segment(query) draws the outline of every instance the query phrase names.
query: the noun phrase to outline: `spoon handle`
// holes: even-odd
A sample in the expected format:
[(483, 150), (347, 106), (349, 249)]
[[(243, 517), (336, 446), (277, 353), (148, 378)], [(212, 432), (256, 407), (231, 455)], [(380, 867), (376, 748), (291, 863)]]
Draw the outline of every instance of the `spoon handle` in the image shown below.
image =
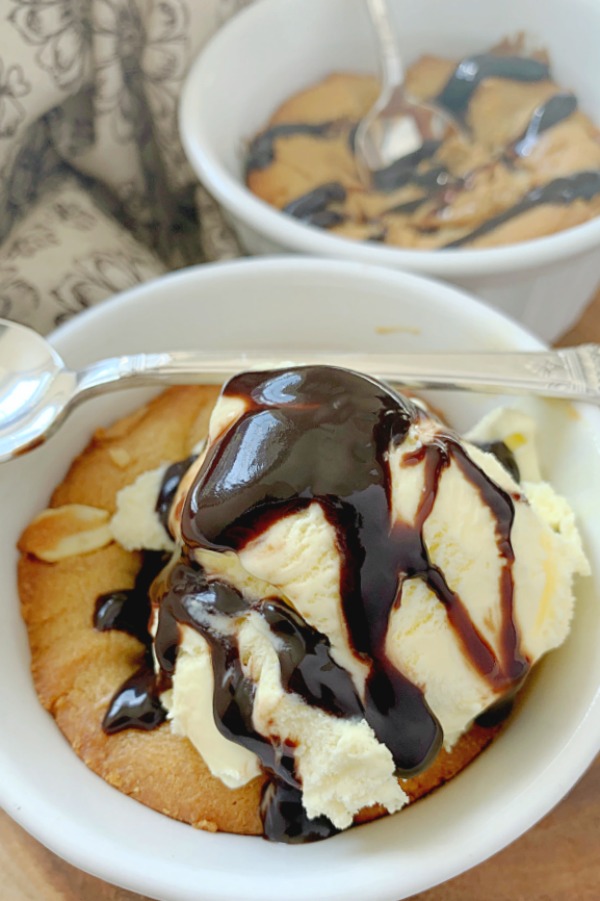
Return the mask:
[(382, 70), (383, 87), (389, 91), (404, 82), (404, 68), (395, 33), (387, 0), (367, 0), (367, 5), (379, 46), (379, 53)]
[(218, 384), (244, 369), (278, 368), (282, 366), (327, 364), (339, 366), (365, 373), (377, 378), (411, 388), (461, 390), (488, 393), (517, 394), (532, 394), (600, 404), (600, 345), (588, 344), (577, 347), (545, 351), (519, 352), (392, 354), (297, 353), (277, 359), (255, 354), (241, 354), (234, 357), (183, 351), (154, 354), (140, 354), (104, 360), (78, 373), (75, 400), (112, 388), (154, 384), (201, 383)]

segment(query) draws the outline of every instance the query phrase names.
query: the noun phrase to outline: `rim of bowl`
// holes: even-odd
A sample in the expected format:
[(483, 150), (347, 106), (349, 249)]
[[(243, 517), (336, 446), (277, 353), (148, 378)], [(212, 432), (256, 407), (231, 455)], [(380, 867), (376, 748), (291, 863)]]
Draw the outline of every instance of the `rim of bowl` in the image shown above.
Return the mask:
[[(124, 306), (143, 306), (146, 295), (183, 283), (234, 277), (237, 270), (253, 272), (257, 276), (284, 271), (310, 272), (346, 277), (351, 286), (358, 278), (405, 287), (426, 297), (434, 292), (462, 307), (460, 314), (477, 321), (491, 334), (495, 325), (507, 328), (517, 348), (544, 348), (542, 341), (508, 316), (483, 304), (467, 292), (423, 276), (368, 264), (341, 260), (281, 255), (256, 259), (241, 259), (192, 267), (155, 278), (118, 294), (103, 303), (81, 313), (51, 333), (50, 342), (71, 341), (81, 328), (85, 330), (99, 318)], [(97, 837), (92, 816), (89, 822), (89, 833), (84, 826), (76, 835), (55, 827), (56, 810), (46, 800), (29, 794), (27, 779), (0, 748), (5, 776), (0, 781), (1, 802), (11, 817), (47, 847), (87, 872), (129, 889), (172, 901), (190, 901), (197, 898), (197, 885), (174, 881), (172, 863), (161, 871), (159, 860), (149, 859), (145, 851), (129, 850), (126, 856), (115, 856), (111, 836), (100, 835), (106, 854), (98, 853), (98, 847), (89, 841), (90, 836)], [(406, 898), (417, 892), (426, 890), (473, 868), (517, 839), (555, 806), (585, 773), (600, 749), (600, 689), (599, 685), (584, 716), (549, 765), (534, 778), (525, 791), (513, 798), (500, 823), (496, 822), (494, 829), (479, 834), (476, 848), (471, 847), (461, 862), (444, 860), (422, 880), (406, 886)], [(374, 901), (391, 898), (397, 892), (399, 873), (395, 871), (368, 875)], [(251, 901), (276, 896), (265, 892), (260, 878), (247, 873), (244, 892)], [(209, 885), (204, 895), (208, 901), (230, 901), (230, 886)], [(357, 881), (343, 889), (349, 901), (362, 901), (366, 883)], [(585, 419), (591, 418), (595, 430), (600, 436), (600, 412), (585, 405), (576, 405)], [(291, 901), (306, 897), (304, 886), (285, 883)], [(162, 816), (148, 808), (149, 817)], [(327, 898), (334, 898), (327, 888)]]
[[(231, 174), (214, 151), (208, 131), (197, 126), (203, 98), (211, 89), (213, 61), (229, 54), (229, 41), (243, 34), (247, 24), (254, 20), (263, 21), (268, 30), (271, 11), (280, 7), (281, 0), (261, 0), (240, 12), (226, 23), (206, 44), (194, 61), (185, 79), (179, 104), (179, 130), (186, 154), (199, 179), (229, 213), (277, 244), (286, 244), (290, 251), (346, 258), (438, 276), (461, 277), (495, 275), (506, 272), (527, 270), (542, 265), (574, 257), (600, 245), (600, 215), (589, 221), (554, 234), (495, 248), (431, 250), (411, 250), (389, 246), (374, 246), (365, 242), (335, 236), (315, 227), (302, 223), (263, 201), (251, 192), (242, 181)], [(250, 136), (238, 136), (240, 144)]]

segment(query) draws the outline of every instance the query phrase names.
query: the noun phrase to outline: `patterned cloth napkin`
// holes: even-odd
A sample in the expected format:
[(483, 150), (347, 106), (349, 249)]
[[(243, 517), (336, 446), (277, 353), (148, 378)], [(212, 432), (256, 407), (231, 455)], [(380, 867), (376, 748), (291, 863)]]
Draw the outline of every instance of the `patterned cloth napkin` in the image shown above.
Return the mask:
[(252, 0), (0, 0), (0, 317), (15, 319), (45, 333), (77, 312), (135, 284), (181, 266), (239, 255), (240, 250), (209, 196), (200, 187), (185, 158), (177, 133), (178, 97), (190, 62), (219, 25)]

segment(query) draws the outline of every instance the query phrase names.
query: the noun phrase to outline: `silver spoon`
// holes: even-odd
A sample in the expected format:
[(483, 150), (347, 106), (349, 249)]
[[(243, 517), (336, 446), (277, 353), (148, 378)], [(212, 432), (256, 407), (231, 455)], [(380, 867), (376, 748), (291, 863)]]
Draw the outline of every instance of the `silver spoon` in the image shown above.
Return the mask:
[(372, 23), (377, 37), (382, 75), (382, 89), (377, 101), (358, 126), (355, 138), (355, 156), (360, 177), (366, 185), (370, 185), (376, 173), (403, 159), (416, 165), (423, 153), (427, 151), (428, 142), (439, 142), (452, 133), (462, 132), (462, 128), (452, 116), (439, 107), (431, 103), (419, 102), (407, 96), (404, 90), (404, 67), (391, 18), (388, 0), (366, 0)]
[(218, 384), (242, 370), (274, 368), (284, 365), (326, 364), (344, 367), (411, 388), (432, 389), (452, 389), (511, 394), (531, 394), (600, 403), (600, 344), (553, 351), (525, 352), (373, 354), (316, 353), (299, 351), (284, 361), (262, 354), (222, 355), (191, 351), (139, 354), (101, 360), (79, 371), (69, 370), (58, 354), (44, 338), (28, 328), (0, 318), (0, 462), (5, 461), (29, 451), (49, 438), (76, 405), (87, 398), (119, 388), (147, 385), (193, 383)]

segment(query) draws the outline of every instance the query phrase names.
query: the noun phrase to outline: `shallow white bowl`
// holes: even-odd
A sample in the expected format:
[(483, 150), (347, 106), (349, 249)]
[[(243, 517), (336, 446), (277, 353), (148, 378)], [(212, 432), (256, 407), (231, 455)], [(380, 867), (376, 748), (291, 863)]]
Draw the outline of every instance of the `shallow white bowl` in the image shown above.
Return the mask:
[[(579, 583), (577, 616), (568, 643), (540, 665), (507, 729), (479, 759), (446, 787), (402, 813), (317, 844), (293, 847), (270, 844), (261, 839), (200, 832), (149, 810), (104, 783), (81, 763), (37, 700), (30, 677), (27, 638), (20, 616), (15, 583), (16, 539), (28, 520), (44, 507), (72, 457), (85, 446), (93, 429), (136, 407), (149, 393), (137, 390), (88, 401), (45, 447), (0, 468), (0, 497), (3, 514), (0, 556), (5, 588), (0, 614), (0, 702), (3, 720), (0, 735), (0, 801), (8, 813), (46, 845), (76, 865), (107, 880), (163, 901), (281, 901), (340, 901), (397, 901), (468, 869), (511, 842), (547, 812), (570, 789), (600, 749), (600, 658), (596, 650), (600, 624), (600, 527), (590, 486), (600, 484), (600, 415), (597, 410), (545, 401), (516, 400), (539, 420), (543, 467), (557, 488), (567, 495), (578, 516), (595, 576)], [(104, 355), (192, 347), (233, 352), (259, 348), (284, 357), (295, 348), (381, 351), (535, 348), (539, 343), (517, 325), (452, 288), (389, 270), (350, 263), (296, 258), (239, 262), (184, 271), (136, 288), (74, 319), (55, 333), (52, 341), (71, 366), (80, 366)], [(439, 392), (433, 397), (459, 429), (466, 428), (499, 400)]]
[[(345, 239), (297, 221), (256, 198), (243, 184), (245, 145), (287, 97), (334, 71), (377, 71), (375, 44), (363, 0), (260, 0), (232, 20), (210, 42), (190, 71), (182, 96), (180, 128), (187, 155), (198, 176), (223, 207), (246, 250), (252, 253), (301, 252), (375, 263), (438, 277), (468, 289), (551, 342), (579, 318), (600, 280), (600, 218), (555, 235), (503, 248), (474, 250), (413, 251)], [(600, 60), (597, 37), (600, 32), (600, 3), (580, 0), (392, 0), (407, 63), (426, 52), (455, 57), (484, 50), (507, 35), (523, 30), (536, 43), (549, 49), (554, 73), (560, 85), (576, 91), (582, 109), (600, 124)]]

